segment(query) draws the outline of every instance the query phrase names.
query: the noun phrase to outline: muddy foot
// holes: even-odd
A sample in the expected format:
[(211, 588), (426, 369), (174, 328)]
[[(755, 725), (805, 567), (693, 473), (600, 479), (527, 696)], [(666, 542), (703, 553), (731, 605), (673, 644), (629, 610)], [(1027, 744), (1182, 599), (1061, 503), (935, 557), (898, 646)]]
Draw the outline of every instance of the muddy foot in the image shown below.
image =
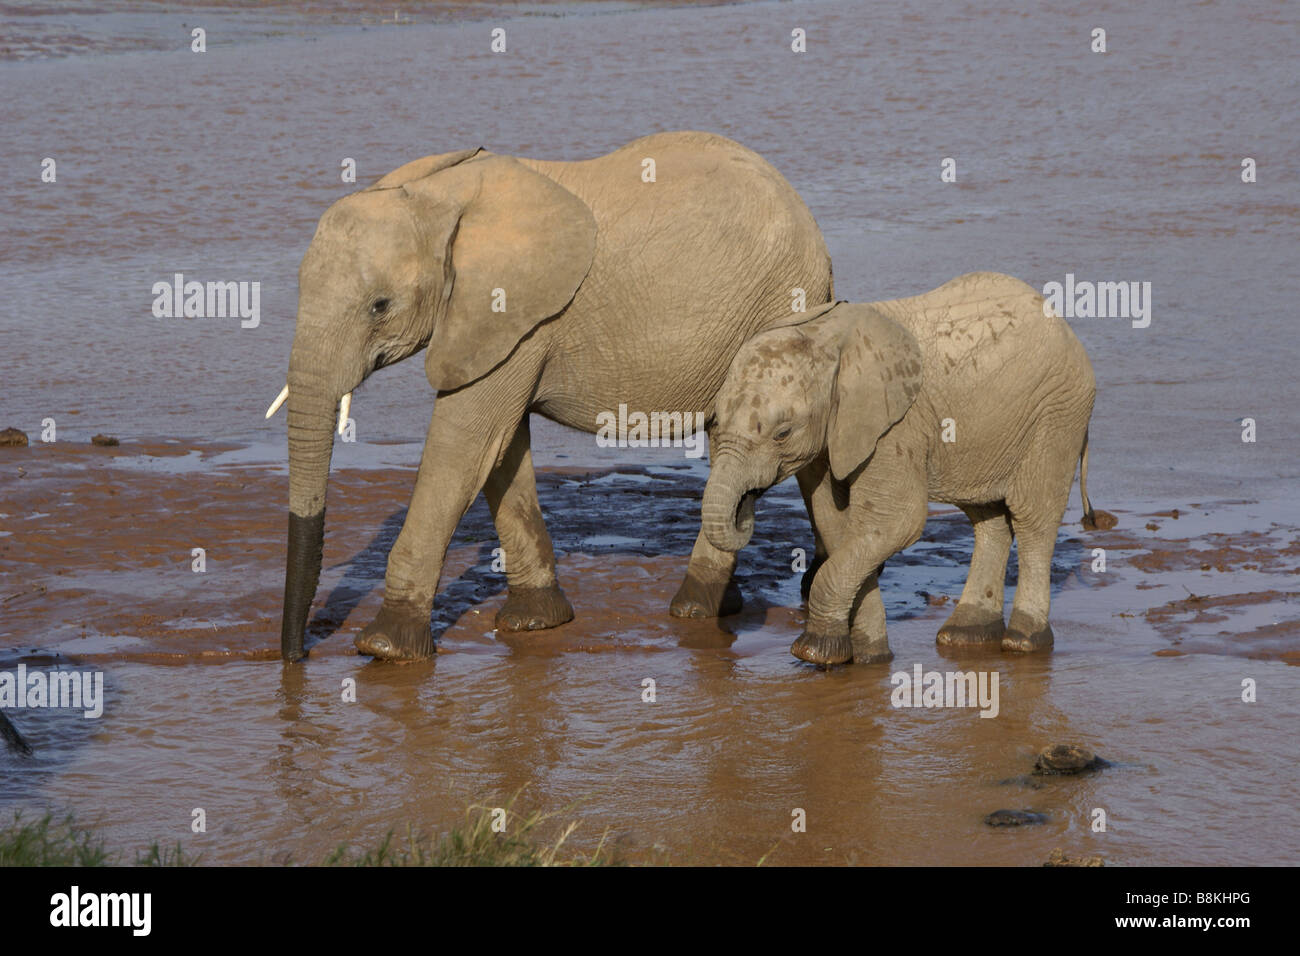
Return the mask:
[(498, 631), (512, 632), (547, 629), (566, 623), (574, 618), (573, 608), (561, 589), (558, 585), (548, 588), (510, 588), (506, 602), (495, 616), (495, 626)]
[(1044, 623), (1040, 629), (1035, 629), (1026, 616), (1013, 612), (1010, 623), (1000, 645), (1004, 651), (1037, 652), (1051, 650), (1054, 644), (1054, 637), (1050, 624)]
[(738, 613), (743, 607), (743, 600), (739, 587), (733, 577), (722, 585), (702, 581), (694, 572), (688, 571), (687, 575), (670, 605), (670, 614), (675, 617), (701, 619), (725, 616)]
[(852, 662), (856, 664), (868, 664), (888, 662), (895, 657), (888, 645), (887, 641), (876, 641), (868, 642), (852, 641)]
[(799, 639), (792, 645), (791, 652), (793, 656), (818, 665), (827, 666), (846, 663), (853, 660), (853, 648), (847, 626), (842, 631), (826, 632), (819, 632), (810, 627), (806, 629)]
[(360, 652), (381, 660), (400, 661), (410, 661), (426, 659), (433, 656), (435, 651), (427, 613), (416, 614), (408, 610), (394, 610), (385, 604), (373, 622), (367, 626), (353, 641)]
[(959, 603), (937, 634), (936, 643), (941, 646), (958, 647), (988, 646), (996, 647), (1001, 645), (1006, 634), (1006, 629), (1001, 615), (988, 611), (968, 607)]

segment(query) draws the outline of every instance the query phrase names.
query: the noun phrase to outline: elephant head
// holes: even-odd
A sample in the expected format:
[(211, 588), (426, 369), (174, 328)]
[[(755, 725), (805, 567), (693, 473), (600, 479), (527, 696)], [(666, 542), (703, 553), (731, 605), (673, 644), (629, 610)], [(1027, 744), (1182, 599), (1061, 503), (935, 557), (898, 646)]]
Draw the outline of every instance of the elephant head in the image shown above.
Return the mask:
[(736, 356), (716, 400), (712, 436), (716, 450), (702, 504), (702, 527), (710, 542), (720, 550), (735, 552), (747, 545), (753, 530), (754, 502), (763, 491), (789, 477), (826, 452), (834, 478), (845, 481), (871, 457), (880, 438), (903, 417), (922, 387), (921, 353), (915, 338), (902, 326), (867, 306), (839, 303), (799, 325), (766, 332), (749, 340)]
[(470, 150), (423, 158), (393, 171), (370, 187), (335, 202), (322, 217), (300, 266), (297, 323), (289, 364), (287, 385), (267, 415), (287, 400), (290, 479), (288, 543), (281, 640), (283, 658), (295, 661), (303, 656), (304, 633), (321, 566), (325, 504), (337, 408), (341, 432), (354, 389), (374, 371), (427, 348), (426, 373), (435, 390), (464, 387), (507, 359), (522, 338), (540, 323), (564, 310), (585, 278), (595, 255), (596, 225), (589, 207), (572, 193), (514, 158)]

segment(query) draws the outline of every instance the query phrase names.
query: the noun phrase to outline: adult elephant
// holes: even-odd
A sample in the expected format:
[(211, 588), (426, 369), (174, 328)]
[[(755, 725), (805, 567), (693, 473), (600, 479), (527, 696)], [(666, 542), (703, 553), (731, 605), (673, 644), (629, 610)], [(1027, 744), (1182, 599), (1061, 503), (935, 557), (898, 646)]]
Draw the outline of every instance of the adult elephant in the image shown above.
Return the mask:
[[(555, 627), (574, 616), (556, 578), (553, 549), (537, 502), (527, 418), (532, 411), (571, 427), (594, 433), (598, 415), (625, 405), (637, 411), (709, 410), (732, 358), (746, 339), (760, 331), (804, 318), (795, 310), (832, 299), (831, 266), (823, 239), (807, 207), (783, 177), (759, 155), (726, 138), (696, 131), (648, 135), (598, 159), (574, 162), (538, 161), (475, 149), (417, 159), (333, 204), (322, 217), (300, 267), (298, 315), (286, 386), (288, 413), (290, 508), (281, 644), (286, 661), (304, 656), (304, 631), (319, 577), (335, 416), (346, 419), (352, 391), (374, 371), (426, 349), (426, 374), (437, 395), (407, 519), (389, 556), (382, 609), (355, 641), (361, 652), (383, 659), (414, 660), (434, 653), (430, 617), (447, 547), (458, 523), (480, 490), (485, 492), (504, 551), (509, 594), (495, 624), (504, 631)], [(728, 587), (736, 555), (717, 550), (701, 533), (671, 610), (678, 616), (714, 616), (739, 594)]]

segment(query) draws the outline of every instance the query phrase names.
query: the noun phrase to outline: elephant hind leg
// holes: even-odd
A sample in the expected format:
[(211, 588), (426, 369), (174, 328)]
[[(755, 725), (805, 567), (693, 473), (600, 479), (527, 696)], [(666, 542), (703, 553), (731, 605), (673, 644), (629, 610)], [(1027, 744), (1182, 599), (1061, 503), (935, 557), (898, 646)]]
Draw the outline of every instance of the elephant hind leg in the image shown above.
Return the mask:
[(962, 594), (952, 613), (938, 632), (937, 643), (942, 646), (1000, 646), (1005, 630), (1003, 616), (1005, 575), (1013, 536), (1010, 512), (1003, 501), (991, 504), (961, 507), (974, 526), (975, 541), (971, 564)]
[(1018, 579), (1012, 611), (1002, 643), (1003, 650), (1027, 652), (1050, 650), (1055, 642), (1049, 622), (1051, 587), (1051, 565), (1058, 533), (1067, 505), (1082, 435), (1049, 420), (1040, 426), (1038, 436), (1012, 482), (1006, 500), (1018, 549)]
[(552, 542), (544, 522), (537, 496), (531, 453), (529, 419), (525, 415), (496, 467), (489, 474), (484, 491), (501, 544), (508, 587), (507, 600), (495, 617), (497, 630), (511, 632), (552, 628), (574, 619), (574, 610), (558, 584)]

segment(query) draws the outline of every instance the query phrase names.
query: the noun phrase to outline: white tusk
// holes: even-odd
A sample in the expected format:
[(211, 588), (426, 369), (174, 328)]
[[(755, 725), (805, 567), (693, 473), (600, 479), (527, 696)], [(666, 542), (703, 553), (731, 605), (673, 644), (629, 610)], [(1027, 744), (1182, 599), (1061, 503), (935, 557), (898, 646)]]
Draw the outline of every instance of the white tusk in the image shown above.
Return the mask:
[(349, 416), (352, 395), (350, 391), (344, 395), (340, 402), (338, 426), (338, 434), (343, 435), (345, 426)]
[(287, 383), (270, 406), (266, 413), (265, 418), (268, 419), (274, 415), (287, 399), (289, 392), (289, 388)]

